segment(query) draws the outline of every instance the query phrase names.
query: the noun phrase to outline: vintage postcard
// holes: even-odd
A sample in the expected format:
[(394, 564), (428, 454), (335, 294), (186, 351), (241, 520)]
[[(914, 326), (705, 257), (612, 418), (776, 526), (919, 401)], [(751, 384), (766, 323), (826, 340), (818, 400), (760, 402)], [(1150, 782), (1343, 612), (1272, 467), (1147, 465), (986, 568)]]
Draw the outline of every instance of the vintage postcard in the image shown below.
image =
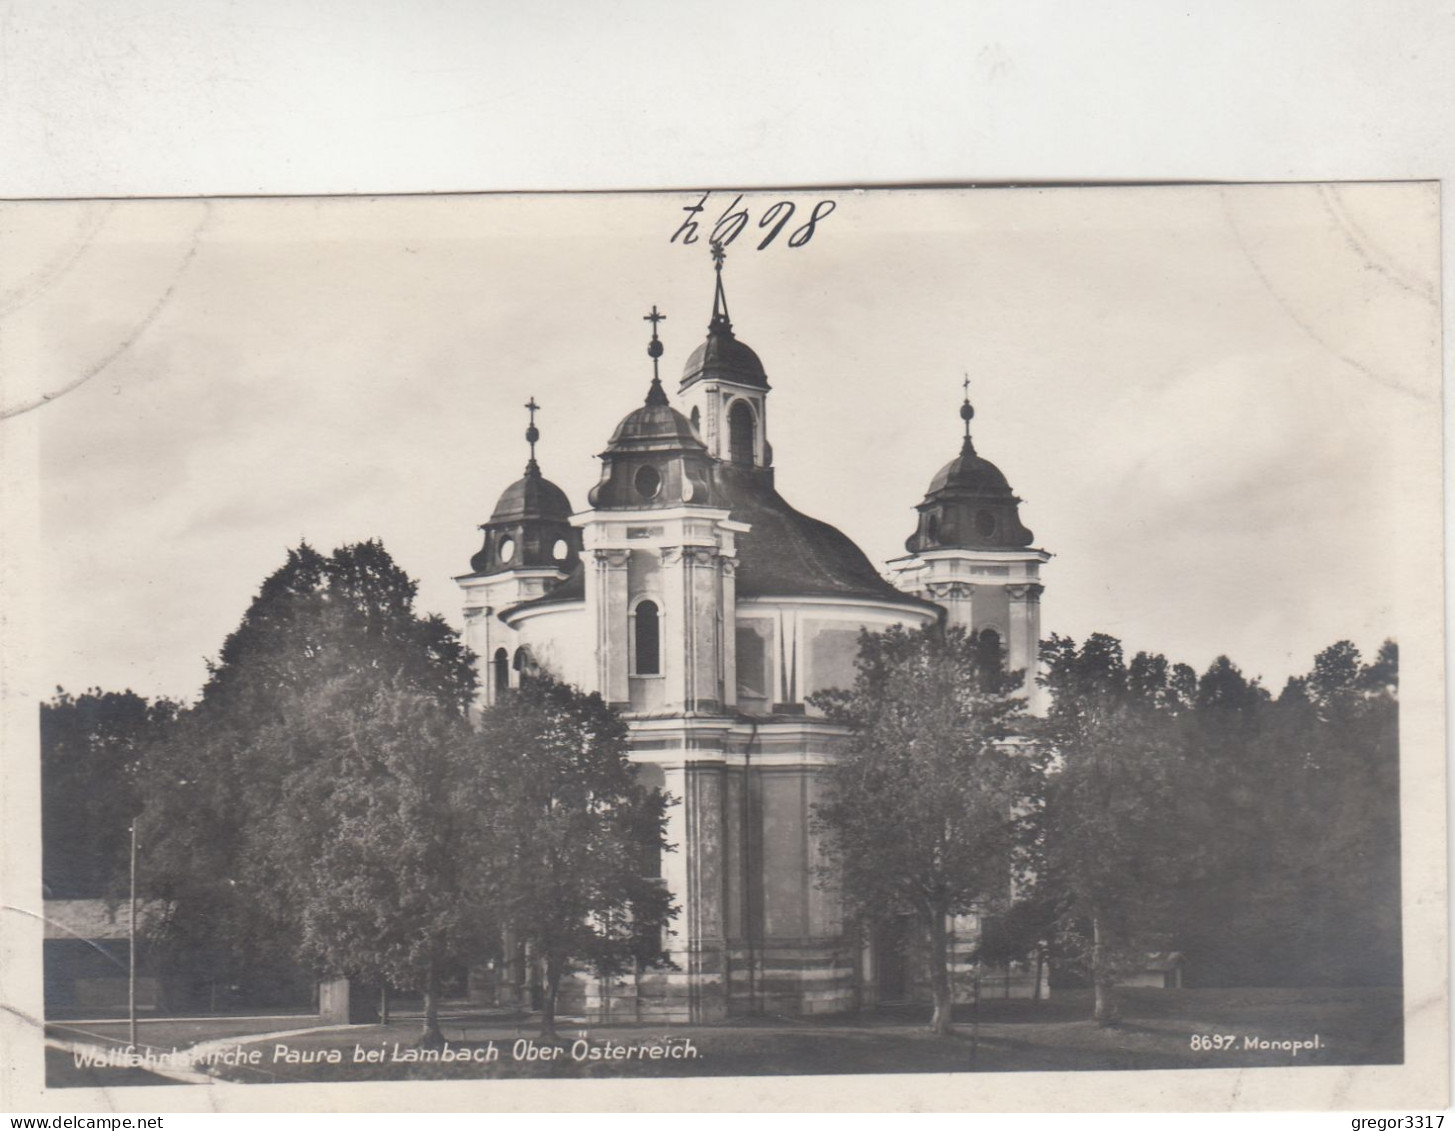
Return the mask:
[(711, 1109), (1232, 1110), (1444, 1107), (1448, 1097), (1438, 187), (1430, 182), (21, 202), (0, 206), (0, 426), (4, 441), (5, 1039), (12, 1107), (81, 1110)]

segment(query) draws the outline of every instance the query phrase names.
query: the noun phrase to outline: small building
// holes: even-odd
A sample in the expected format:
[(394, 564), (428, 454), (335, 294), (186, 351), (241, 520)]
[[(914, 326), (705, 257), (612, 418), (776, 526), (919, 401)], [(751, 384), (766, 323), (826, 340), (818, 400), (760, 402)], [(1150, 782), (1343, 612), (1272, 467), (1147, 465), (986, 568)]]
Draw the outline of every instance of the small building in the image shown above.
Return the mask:
[[(99, 1017), (127, 1010), (130, 955), (130, 918), (128, 906), (95, 899), (46, 900), (43, 940), (44, 990), (48, 1016)], [(158, 1002), (158, 982), (153, 976), (137, 976), (136, 1001), (138, 1011), (155, 1012)], [(138, 931), (157, 910), (157, 904), (138, 907)]]
[(1165, 989), (1182, 989), (1184, 957), (1181, 952), (1151, 952), (1147, 955), (1145, 965), (1118, 981), (1118, 985), (1126, 987), (1139, 987)]

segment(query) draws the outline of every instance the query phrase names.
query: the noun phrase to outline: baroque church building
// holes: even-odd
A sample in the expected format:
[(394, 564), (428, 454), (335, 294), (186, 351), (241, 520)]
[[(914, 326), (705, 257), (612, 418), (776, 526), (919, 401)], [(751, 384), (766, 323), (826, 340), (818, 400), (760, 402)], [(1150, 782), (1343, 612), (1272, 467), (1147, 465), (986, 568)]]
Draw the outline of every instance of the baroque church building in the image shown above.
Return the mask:
[[(579, 511), (537, 464), (533, 400), (526, 474), (502, 492), (462, 586), (467, 643), (481, 659), (484, 705), (518, 682), (522, 671), (539, 670), (601, 696), (624, 715), (641, 779), (673, 795), (661, 876), (682, 908), (668, 943), (677, 970), (652, 971), (608, 986), (583, 977), (563, 993), (562, 1011), (597, 1018), (707, 1021), (752, 1013), (810, 1014), (851, 1010), (917, 993), (912, 944), (890, 928), (865, 942), (814, 874), (825, 861), (810, 816), (848, 734), (807, 703), (815, 691), (853, 685), (859, 631), (946, 621), (1004, 648), (1009, 666), (1035, 672), (1039, 634), (1039, 567), (1050, 555), (1034, 547), (1006, 477), (973, 447), (967, 397), (961, 451), (933, 477), (902, 555), (880, 572), (846, 534), (793, 508), (777, 490), (770, 437), (770, 382), (758, 354), (734, 334), (722, 279), (722, 252), (715, 247), (716, 289), (706, 339), (689, 356), (672, 404), (657, 372), (662, 351), (655, 307), (650, 315), (652, 378), (643, 403), (620, 419), (600, 455), (602, 476)], [(954, 924), (960, 955), (973, 946), (978, 923), (967, 915)], [(1029, 994), (1032, 976), (1005, 973), (1005, 993)]]

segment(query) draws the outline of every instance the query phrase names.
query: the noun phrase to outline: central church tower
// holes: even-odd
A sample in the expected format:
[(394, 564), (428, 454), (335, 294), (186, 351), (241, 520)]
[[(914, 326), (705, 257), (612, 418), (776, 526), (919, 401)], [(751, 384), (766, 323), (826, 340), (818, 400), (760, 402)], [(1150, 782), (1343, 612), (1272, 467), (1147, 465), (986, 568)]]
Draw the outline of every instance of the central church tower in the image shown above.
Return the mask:
[(733, 643), (735, 536), (748, 528), (732, 521), (713, 484), (713, 456), (688, 419), (670, 406), (657, 369), (662, 350), (656, 326), (664, 317), (654, 308), (645, 318), (653, 324), (648, 351), (654, 371), (644, 404), (621, 420), (602, 454), (601, 480), (587, 496), (592, 509), (579, 517), (588, 569), (584, 594), (587, 622), (597, 626), (597, 687), (608, 702), (625, 711), (719, 714), (735, 702)]
[(690, 423), (704, 441), (708, 454), (715, 460), (737, 467), (766, 468), (772, 465), (772, 450), (766, 438), (767, 379), (757, 353), (734, 336), (722, 280), (724, 252), (720, 244), (712, 245), (716, 277), (714, 303), (706, 340), (688, 357), (678, 393), (688, 407)]

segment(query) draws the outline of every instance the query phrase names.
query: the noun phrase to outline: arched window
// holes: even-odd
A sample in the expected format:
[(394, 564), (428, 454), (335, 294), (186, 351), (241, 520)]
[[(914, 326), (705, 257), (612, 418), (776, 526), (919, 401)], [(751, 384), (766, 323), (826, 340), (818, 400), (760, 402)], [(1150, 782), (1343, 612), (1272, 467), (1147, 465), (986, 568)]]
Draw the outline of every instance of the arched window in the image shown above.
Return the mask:
[(729, 432), (729, 455), (731, 463), (741, 466), (753, 466), (755, 462), (756, 436), (756, 420), (752, 409), (746, 401), (738, 400), (731, 407), (728, 418)]
[(515, 651), (512, 663), (514, 670), (518, 672), (528, 672), (531, 668), (531, 658), (527, 649), (523, 645)]
[(634, 609), (634, 675), (660, 675), (660, 622), (658, 606), (652, 600), (643, 600)]
[(509, 686), (509, 671), (510, 667), (508, 653), (506, 649), (502, 647), (495, 652), (493, 660), (493, 679), (494, 689), (497, 695), (507, 690)]
[(1005, 667), (1000, 634), (994, 628), (985, 628), (975, 636), (974, 641), (977, 660), (982, 671), (987, 674), (1001, 672)]

